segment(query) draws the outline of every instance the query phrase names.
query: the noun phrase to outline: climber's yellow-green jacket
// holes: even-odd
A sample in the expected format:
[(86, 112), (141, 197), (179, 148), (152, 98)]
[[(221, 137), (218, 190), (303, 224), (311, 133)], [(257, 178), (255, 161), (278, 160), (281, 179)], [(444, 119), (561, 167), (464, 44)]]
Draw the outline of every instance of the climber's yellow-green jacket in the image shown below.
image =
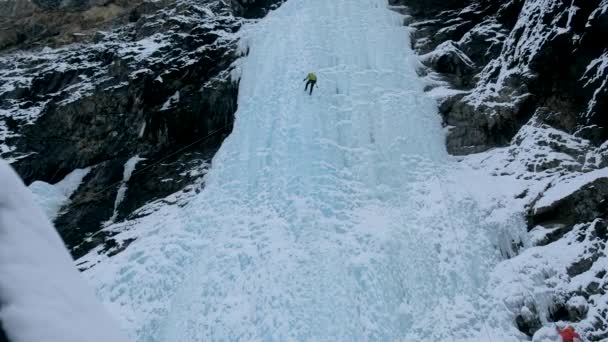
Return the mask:
[(317, 76), (313, 73), (309, 73), (305, 79), (306, 80), (313, 81), (317, 81)]

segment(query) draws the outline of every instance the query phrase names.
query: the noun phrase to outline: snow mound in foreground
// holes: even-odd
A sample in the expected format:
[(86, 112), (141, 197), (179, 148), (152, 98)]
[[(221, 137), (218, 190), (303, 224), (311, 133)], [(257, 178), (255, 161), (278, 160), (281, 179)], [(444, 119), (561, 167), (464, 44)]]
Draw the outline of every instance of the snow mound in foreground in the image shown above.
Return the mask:
[(126, 341), (122, 333), (106, 312), (75, 267), (71, 258), (62, 241), (42, 211), (35, 203), (32, 195), (7, 163), (0, 159), (0, 251), (0, 304), (0, 320), (10, 342), (39, 342)]

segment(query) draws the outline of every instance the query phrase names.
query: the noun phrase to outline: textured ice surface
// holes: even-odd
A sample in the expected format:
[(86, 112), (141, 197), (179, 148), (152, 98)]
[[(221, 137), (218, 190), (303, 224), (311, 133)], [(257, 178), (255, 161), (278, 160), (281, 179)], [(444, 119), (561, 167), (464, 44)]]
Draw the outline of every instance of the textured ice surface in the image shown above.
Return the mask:
[[(509, 329), (513, 328), (502, 306), (483, 298), (491, 269), (499, 260), (498, 247), (508, 234), (490, 214), (496, 201), (485, 194), (498, 192), (491, 181), (459, 167), (446, 154), (444, 136), (434, 101), (423, 93), (424, 85), (415, 72), (417, 64), (402, 17), (388, 10), (384, 0), (290, 0), (259, 23), (245, 28), (244, 40), (251, 52), (243, 62), (236, 125), (215, 158), (203, 192), (183, 208), (168, 206), (138, 222), (138, 239), (123, 252), (86, 271), (108, 305), (119, 315), (135, 341), (482, 341), (517, 341)], [(312, 97), (304, 92), (303, 77), (313, 70), (320, 79)]]

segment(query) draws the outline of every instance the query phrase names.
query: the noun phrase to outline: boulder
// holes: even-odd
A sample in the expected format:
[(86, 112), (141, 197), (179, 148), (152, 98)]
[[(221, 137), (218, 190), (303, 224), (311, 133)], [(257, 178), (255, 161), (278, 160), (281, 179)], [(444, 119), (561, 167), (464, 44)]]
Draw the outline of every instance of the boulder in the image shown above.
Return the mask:
[(571, 321), (579, 321), (583, 319), (586, 315), (588, 310), (588, 302), (584, 297), (580, 296), (574, 296), (567, 301), (566, 306), (567, 311)]

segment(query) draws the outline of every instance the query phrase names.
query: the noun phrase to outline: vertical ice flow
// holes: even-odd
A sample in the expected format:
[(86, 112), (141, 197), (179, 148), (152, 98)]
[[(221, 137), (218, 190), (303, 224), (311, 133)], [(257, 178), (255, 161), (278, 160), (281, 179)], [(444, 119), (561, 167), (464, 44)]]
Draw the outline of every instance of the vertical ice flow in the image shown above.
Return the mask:
[[(482, 295), (488, 273), (498, 257), (476, 203), (445, 177), (451, 165), (444, 147), (444, 136), (434, 102), (426, 96), (415, 70), (417, 63), (402, 16), (389, 10), (385, 0), (290, 0), (260, 22), (245, 29), (250, 54), (244, 59), (235, 127), (216, 156), (204, 190), (191, 204), (112, 259), (116, 266), (125, 262), (114, 278), (111, 267), (101, 264), (90, 272), (92, 279), (101, 279), (100, 293), (125, 319), (140, 341), (407, 341), (478, 341), (477, 335), (486, 336)], [(312, 70), (319, 76), (318, 87), (311, 96), (304, 92), (303, 77)]]

